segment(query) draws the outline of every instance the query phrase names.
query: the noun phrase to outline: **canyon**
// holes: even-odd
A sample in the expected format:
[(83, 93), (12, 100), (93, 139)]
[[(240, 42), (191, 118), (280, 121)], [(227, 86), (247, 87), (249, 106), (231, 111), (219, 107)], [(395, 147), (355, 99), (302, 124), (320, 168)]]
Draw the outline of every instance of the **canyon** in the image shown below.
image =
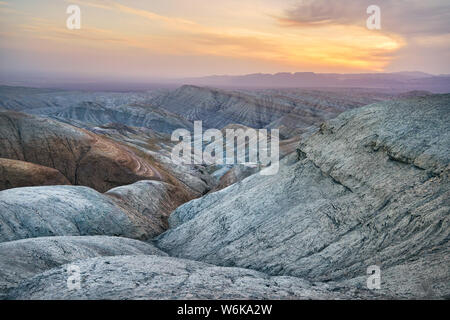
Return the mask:
[[(135, 92), (93, 92), (0, 86), (0, 299), (393, 299), (448, 299), (450, 295), (450, 182), (450, 94), (346, 88), (301, 88), (231, 89), (184, 85), (174, 89), (157, 89)], [(177, 142), (171, 140), (171, 133), (177, 129), (194, 130), (193, 121), (202, 121), (205, 128), (280, 129), (280, 168), (277, 174), (268, 176), (257, 174), (260, 168), (240, 165), (177, 164), (171, 160), (171, 151)], [(368, 290), (366, 269), (373, 264), (381, 268), (381, 290)], [(67, 285), (67, 272), (73, 264), (80, 269), (81, 289), (72, 291)]]

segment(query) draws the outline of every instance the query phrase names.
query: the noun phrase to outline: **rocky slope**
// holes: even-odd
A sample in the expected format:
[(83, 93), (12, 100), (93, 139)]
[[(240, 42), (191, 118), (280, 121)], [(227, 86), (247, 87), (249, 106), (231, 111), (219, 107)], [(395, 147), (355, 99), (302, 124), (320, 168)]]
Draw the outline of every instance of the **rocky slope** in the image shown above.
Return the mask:
[(55, 119), (85, 128), (115, 123), (133, 127), (145, 127), (161, 133), (169, 133), (178, 128), (192, 129), (192, 120), (202, 120), (205, 128), (215, 128), (220, 129), (229, 124), (240, 124), (255, 128), (280, 128), (282, 137), (292, 137), (303, 132), (310, 126), (332, 118), (343, 111), (378, 101), (392, 99), (398, 95), (387, 90), (338, 88), (316, 89), (265, 89), (229, 90), (185, 85), (173, 90), (164, 89), (136, 92), (85, 92), (0, 86), (0, 108), (18, 111)]
[[(217, 191), (242, 180), (249, 176), (258, 172), (266, 167), (259, 162), (256, 163), (238, 164), (219, 164), (207, 165), (206, 169), (216, 180), (214, 187), (210, 192)], [(279, 141), (279, 160), (295, 152), (297, 146), (301, 137), (295, 136), (291, 138), (282, 140)], [(250, 147), (254, 148), (259, 160), (260, 159), (259, 154), (258, 142), (253, 140), (251, 145), (248, 139), (244, 141), (236, 141), (235, 146), (237, 150), (245, 150), (246, 161), (250, 161), (249, 157)], [(235, 130), (240, 130), (245, 133), (248, 130), (255, 130), (252, 128), (237, 124), (230, 124), (221, 129), (223, 137), (226, 137), (228, 129)], [(223, 145), (223, 159), (226, 159), (227, 155), (227, 140), (224, 138)], [(266, 143), (269, 145), (271, 140), (270, 132)]]
[(339, 299), (357, 296), (367, 298), (377, 297), (367, 291), (356, 290), (351, 288), (336, 289), (326, 284), (314, 284), (298, 278), (290, 277), (271, 277), (256, 271), (238, 268), (225, 268), (188, 260), (150, 255), (140, 256), (122, 256), (93, 258), (77, 262), (80, 268), (82, 282), (80, 290), (68, 290), (67, 285), (67, 266), (56, 268), (40, 274), (24, 282), (9, 292), (8, 299), (133, 299)]
[(159, 224), (155, 225), (152, 220), (136, 212), (123, 210), (110, 198), (101, 194), (90, 188), (77, 186), (48, 186), (46, 187), (33, 187), (9, 189), (0, 192), (0, 242), (36, 237), (51, 236), (80, 235), (114, 235), (132, 238), (145, 238), (156, 235), (155, 229), (160, 231)]
[[(192, 129), (192, 123), (186, 120), (181, 117), (161, 109), (148, 104), (130, 104), (112, 107), (107, 107), (101, 104), (97, 104), (90, 102), (82, 102), (76, 106), (53, 110), (38, 110), (38, 114), (53, 118), (62, 121), (70, 121), (75, 120), (83, 126), (87, 127), (103, 125), (111, 123), (118, 123), (130, 126), (149, 128), (158, 132), (171, 134), (170, 133), (179, 128)], [(36, 109), (31, 112), (36, 114)]]
[(170, 184), (158, 181), (147, 180), (143, 180), (130, 185), (122, 186), (114, 188), (104, 194), (109, 197), (127, 213), (131, 213), (135, 216), (142, 216), (148, 221), (147, 224), (152, 226), (151, 228), (154, 235), (162, 233), (168, 228), (168, 218), (171, 212), (178, 207), (180, 203), (184, 203), (190, 200), (188, 196), (178, 188)]
[[(449, 177), (450, 155), (450, 95), (414, 96), (405, 100), (384, 102), (348, 111), (369, 97), (365, 93), (348, 105), (340, 102), (341, 93), (317, 104), (323, 92), (309, 92), (301, 97), (306, 114), (290, 115), (296, 108), (298, 90), (284, 91), (279, 98), (273, 90), (267, 102), (256, 102), (265, 94), (248, 92), (228, 93), (183, 86), (180, 97), (174, 100), (165, 93), (140, 97), (125, 94), (126, 104), (159, 100), (180, 110), (183, 92), (207, 90), (204, 106), (192, 113), (192, 108), (185, 109), (189, 117), (200, 116), (217, 101), (208, 118), (214, 123), (242, 128), (241, 120), (270, 127), (283, 127), (286, 133), (304, 132), (280, 143), (283, 158), (278, 175), (263, 176), (241, 167), (178, 166), (170, 161), (171, 143), (165, 133), (116, 123), (92, 126), (83, 122), (93, 120), (90, 114), (74, 125), (9, 111), (0, 111), (0, 155), (9, 171), (2, 175), (22, 184), (18, 177), (37, 174), (41, 170), (63, 175), (73, 186), (21, 187), (0, 191), (0, 299), (254, 299), (425, 298), (450, 298), (450, 217), (450, 188)], [(375, 264), (381, 267), (381, 290), (374, 292), (366, 289), (367, 267)], [(81, 270), (82, 290), (69, 290), (67, 286), (68, 264), (76, 264)], [(45, 101), (56, 92), (30, 91), (30, 96), (43, 94), (37, 109), (45, 110)], [(115, 108), (120, 104), (120, 96), (108, 95), (99, 102)], [(309, 125), (345, 110), (343, 114), (315, 129)], [(8, 107), (23, 106), (22, 102), (8, 100)], [(221, 179), (213, 192), (207, 193), (214, 185), (213, 176)], [(157, 246), (130, 239), (149, 240)], [(279, 117), (284, 107), (291, 112)], [(192, 102), (200, 97), (192, 93)], [(78, 184), (94, 187), (103, 193)], [(275, 118), (265, 117), (273, 111)]]
[(292, 89), (246, 90), (227, 90), (185, 85), (175, 90), (157, 95), (153, 98), (152, 103), (192, 121), (202, 120), (204, 127), (220, 129), (230, 124), (239, 124), (255, 128), (282, 128), (282, 135), (290, 136), (303, 130), (312, 125), (318, 124), (324, 120), (332, 118), (343, 111), (381, 100), (390, 99), (394, 95), (370, 91), (339, 91), (335, 92), (329, 91)]
[[(199, 174), (187, 168), (178, 168), (174, 174), (146, 150), (137, 150), (136, 146), (132, 144), (128, 147), (118, 139), (117, 143), (104, 135), (99, 135), (61, 122), (10, 111), (0, 111), (0, 157), (34, 163), (56, 169), (61, 173), (74, 185), (82, 185), (91, 187), (99, 191), (104, 192), (114, 187), (130, 184), (140, 180), (155, 180), (167, 182), (180, 188), (189, 196), (194, 197), (203, 193), (210, 187), (202, 182), (200, 178), (193, 177), (189, 180), (186, 176), (191, 175), (195, 176)], [(188, 181), (194, 181), (194, 186), (190, 186)]]
[(54, 186), (19, 188), (0, 191), (0, 242), (28, 238), (48, 236), (83, 235), (105, 235), (120, 236), (138, 239), (149, 239), (165, 231), (168, 226), (168, 216), (176, 207), (190, 199), (186, 194), (167, 182), (151, 181), (140, 181), (134, 184), (118, 187), (110, 190), (106, 193), (102, 194), (90, 188), (78, 186)]
[(156, 248), (152, 245), (144, 242), (125, 238), (102, 236), (87, 236), (83, 237), (65, 236), (60, 237), (48, 237), (34, 238), (0, 243), (0, 296), (9, 289), (16, 286), (21, 282), (38, 274), (51, 269), (68, 263), (95, 257), (104, 256), (129, 255), (140, 255), (144, 254), (165, 256), (166, 254)]
[[(448, 123), (450, 123), (450, 95), (437, 95), (430, 97), (380, 103), (347, 112), (327, 122), (316, 132), (303, 140), (298, 149), (298, 162), (283, 166), (278, 175), (268, 177), (253, 175), (237, 184), (182, 205), (170, 216), (171, 229), (157, 238), (157, 245), (171, 255), (226, 266), (235, 266), (254, 269), (273, 275), (285, 275), (301, 277), (316, 281), (345, 281), (365, 275), (367, 267), (374, 264), (380, 265), (383, 272), (390, 274), (388, 282), (383, 280), (382, 289), (400, 296), (421, 297), (426, 295), (421, 286), (401, 282), (405, 277), (415, 279), (416, 283), (427, 283), (434, 297), (445, 297), (449, 295), (450, 272), (448, 265), (450, 228), (449, 205), (450, 194), (449, 173), (450, 152)], [(396, 271), (404, 274), (396, 276)]]
[(99, 135), (105, 136), (118, 142), (129, 146), (144, 158), (150, 158), (154, 163), (158, 163), (158, 167), (167, 172), (178, 180), (172, 184), (180, 184), (196, 196), (204, 195), (217, 183), (206, 171), (204, 166), (199, 165), (179, 165), (173, 162), (171, 158), (171, 151), (177, 142), (171, 141), (169, 135), (160, 133), (147, 128), (143, 128), (131, 127), (115, 123), (91, 128), (91, 131)]
[(70, 185), (70, 182), (58, 170), (51, 168), (34, 164), (32, 163), (16, 160), (0, 158), (0, 191), (6, 189), (19, 187), (53, 185)]
[(129, 126), (146, 127), (161, 132), (170, 133), (177, 128), (191, 128), (192, 124), (184, 119), (154, 106), (149, 103), (158, 94), (159, 90), (136, 92), (89, 92), (43, 89), (0, 86), (0, 107), (8, 110), (19, 111), (52, 118), (77, 124), (82, 127), (87, 127), (103, 125), (110, 123), (121, 123)]
[(64, 175), (72, 184), (89, 186), (102, 192), (119, 185), (127, 184), (144, 179), (164, 179), (162, 174), (148, 162), (138, 156), (130, 150), (111, 141), (89, 132), (60, 122), (31, 116), (14, 112), (0, 112), (0, 156), (4, 158), (19, 160), (38, 164), (56, 169)]

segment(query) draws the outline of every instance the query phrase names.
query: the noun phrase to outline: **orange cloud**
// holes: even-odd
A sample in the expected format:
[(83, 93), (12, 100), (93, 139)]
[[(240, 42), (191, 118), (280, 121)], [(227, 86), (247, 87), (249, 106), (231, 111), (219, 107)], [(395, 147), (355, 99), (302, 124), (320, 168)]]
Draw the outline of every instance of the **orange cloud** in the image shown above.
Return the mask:
[[(404, 40), (398, 36), (371, 31), (359, 26), (325, 25), (319, 27), (287, 28), (277, 25), (275, 19), (266, 17), (251, 24), (247, 23), (246, 27), (226, 26), (221, 28), (204, 20), (197, 20), (193, 17), (178, 18), (124, 5), (116, 1), (70, 0), (69, 2), (100, 10), (107, 10), (111, 17), (118, 17), (122, 23), (119, 27), (112, 24), (105, 26), (101, 20), (84, 20), (82, 30), (67, 30), (63, 22), (52, 19), (32, 18), (10, 29), (22, 31), (21, 38), (38, 39), (48, 43), (43, 47), (49, 51), (70, 43), (72, 47), (77, 47), (79, 51), (96, 49), (107, 54), (111, 52), (119, 52), (123, 54), (123, 61), (129, 60), (130, 55), (151, 58), (152, 55), (165, 55), (170, 62), (170, 56), (207, 56), (239, 60), (258, 61), (272, 66), (277, 65), (284, 70), (315, 70), (370, 71), (382, 71), (394, 58), (394, 53), (404, 46)], [(152, 28), (140, 28), (136, 23), (135, 17), (142, 18), (144, 23), (151, 20)], [(88, 12), (93, 16), (96, 10)], [(128, 19), (130, 25), (124, 25)], [(22, 41), (24, 47), (28, 41)]]

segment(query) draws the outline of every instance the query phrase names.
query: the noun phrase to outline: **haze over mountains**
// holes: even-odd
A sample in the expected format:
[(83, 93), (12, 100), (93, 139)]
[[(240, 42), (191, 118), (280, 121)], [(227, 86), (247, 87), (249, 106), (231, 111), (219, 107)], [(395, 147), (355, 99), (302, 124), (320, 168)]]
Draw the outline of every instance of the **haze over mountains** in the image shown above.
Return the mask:
[[(216, 88), (191, 85), (134, 92), (93, 92), (0, 86), (0, 253), (0, 299), (235, 299), (239, 298), (272, 299), (317, 299), (448, 298), (450, 294), (450, 215), (450, 130), (450, 95), (398, 88), (277, 88)], [(169, 138), (175, 128), (192, 129), (195, 120), (202, 120), (205, 128), (275, 128), (280, 130), (281, 165), (279, 173), (272, 176), (258, 175), (258, 168), (218, 165), (180, 165), (172, 162), (170, 154), (175, 142)], [(383, 272), (381, 290), (371, 291), (366, 287), (367, 266), (377, 264)], [(67, 274), (70, 264), (76, 264), (81, 270), (82, 290), (67, 289)], [(410, 83), (412, 78), (431, 81), (427, 74), (394, 74), (391, 81)], [(342, 81), (359, 81), (355, 75)], [(283, 79), (297, 75), (273, 75)], [(300, 74), (299, 78), (317, 76)]]
[(394, 92), (414, 90), (427, 90), (436, 93), (444, 93), (449, 91), (450, 85), (450, 75), (433, 75), (421, 72), (374, 73), (348, 74), (326, 73), (302, 72), (292, 73), (284, 72), (286, 73), (266, 74), (253, 74), (238, 76), (233, 76), (221, 75), (196, 78), (191, 78), (183, 79), (183, 83), (202, 85), (225, 87), (230, 87), (277, 88), (282, 88), (303, 87), (307, 88), (322, 87), (340, 88), (345, 87), (367, 88), (388, 89)]
[(240, 89), (248, 88), (369, 88), (389, 91), (396, 93), (415, 90), (424, 90), (436, 93), (445, 93), (450, 91), (450, 74), (444, 74), (436, 75), (418, 71), (403, 71), (405, 72), (382, 73), (345, 73), (283, 72), (273, 74), (265, 73), (258, 73), (242, 75), (214, 75), (201, 77), (175, 78), (150, 78), (145, 80), (137, 79), (120, 80), (96, 78), (72, 78), (68, 79), (60, 78), (56, 75), (42, 76), (35, 78), (22, 75), (15, 81), (15, 75), (6, 74), (0, 77), (0, 84), (6, 85), (49, 88), (58, 88), (71, 90), (108, 91), (140, 91), (159, 88), (174, 89), (184, 84), (222, 88)]

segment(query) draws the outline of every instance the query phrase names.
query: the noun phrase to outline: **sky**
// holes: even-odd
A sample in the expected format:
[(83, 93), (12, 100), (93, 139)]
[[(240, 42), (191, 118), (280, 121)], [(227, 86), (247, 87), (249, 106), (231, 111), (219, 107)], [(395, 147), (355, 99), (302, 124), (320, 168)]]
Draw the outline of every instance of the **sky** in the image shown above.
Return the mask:
[[(420, 71), (436, 74), (450, 73), (450, 0), (347, 0), (343, 1), (327, 0), (147, 0), (52, 0), (14, 1), (0, 0), (0, 74), (12, 77), (51, 77), (65, 79), (117, 79), (141, 81), (150, 79), (192, 77), (220, 74), (236, 75), (254, 73), (299, 72), (342, 73)], [(381, 12), (381, 30), (370, 30), (366, 27), (367, 7), (372, 4), (379, 5)], [(67, 7), (73, 3), (81, 8), (81, 29), (70, 30), (66, 27)]]

